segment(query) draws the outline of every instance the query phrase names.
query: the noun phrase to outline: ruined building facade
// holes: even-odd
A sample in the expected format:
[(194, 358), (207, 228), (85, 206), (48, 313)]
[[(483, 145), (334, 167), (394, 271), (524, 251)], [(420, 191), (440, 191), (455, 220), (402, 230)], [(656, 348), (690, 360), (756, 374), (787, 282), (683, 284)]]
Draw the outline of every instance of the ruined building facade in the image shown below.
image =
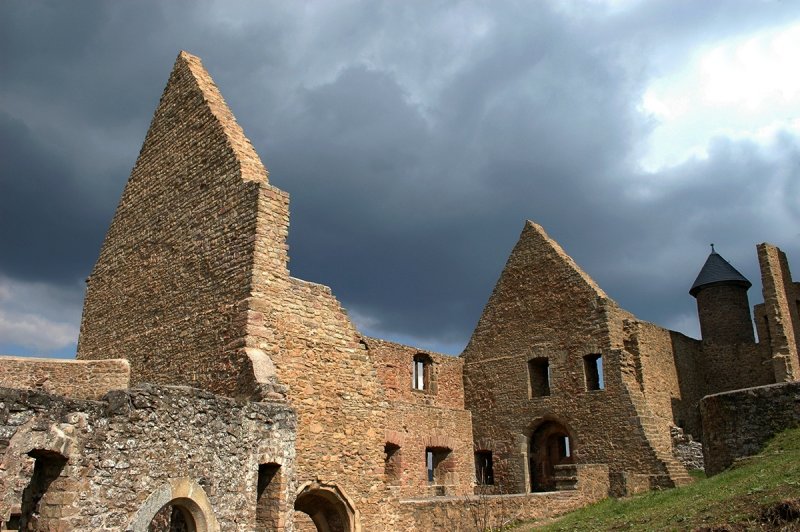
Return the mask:
[(269, 183), (268, 173), (197, 57), (179, 54), (87, 285), (77, 361), (0, 359), (0, 493), (0, 518), (7, 528), (42, 530), (306, 530), (337, 531), (475, 529), (475, 506), (488, 506), (495, 520), (551, 516), (608, 496), (690, 482), (671, 435), (677, 427), (699, 439), (703, 431), (697, 403), (708, 393), (799, 379), (798, 283), (792, 283), (785, 255), (765, 243), (758, 247), (765, 301), (755, 309), (759, 343), (754, 340), (747, 293), (749, 283), (716, 253), (711, 255), (691, 291), (697, 299), (703, 334), (702, 342), (639, 320), (612, 301), (537, 224), (527, 222), (463, 355), (452, 357), (361, 335), (328, 287), (291, 277), (288, 268), (289, 197)]

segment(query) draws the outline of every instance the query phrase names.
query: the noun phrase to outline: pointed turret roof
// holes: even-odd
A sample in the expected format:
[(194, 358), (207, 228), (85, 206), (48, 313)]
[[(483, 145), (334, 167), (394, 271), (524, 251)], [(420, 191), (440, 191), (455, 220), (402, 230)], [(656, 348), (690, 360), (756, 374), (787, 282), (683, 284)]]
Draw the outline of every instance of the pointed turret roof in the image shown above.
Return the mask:
[(727, 284), (739, 285), (747, 289), (753, 284), (747, 279), (719, 254), (714, 249), (712, 244), (712, 250), (705, 263), (693, 284), (689, 292), (692, 296), (696, 297), (699, 291), (712, 285)]

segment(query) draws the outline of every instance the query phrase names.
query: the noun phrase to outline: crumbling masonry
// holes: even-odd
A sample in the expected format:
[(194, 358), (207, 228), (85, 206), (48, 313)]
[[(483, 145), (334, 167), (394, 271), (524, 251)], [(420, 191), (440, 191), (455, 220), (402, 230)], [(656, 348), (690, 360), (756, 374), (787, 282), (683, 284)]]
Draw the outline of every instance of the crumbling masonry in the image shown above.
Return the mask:
[(481, 506), (495, 522), (555, 515), (606, 497), (691, 482), (685, 464), (701, 464), (699, 440), (714, 431), (716, 450), (725, 441), (700, 414), (699, 403), (707, 394), (800, 380), (800, 286), (792, 281), (785, 255), (769, 244), (758, 245), (765, 301), (754, 308), (759, 342), (755, 341), (747, 293), (750, 283), (719, 255), (712, 252), (690, 292), (697, 299), (702, 341), (639, 320), (612, 301), (538, 225), (527, 221), (464, 353), (456, 358), (365, 336), (357, 330), (328, 287), (290, 277), (288, 266), (289, 195), (269, 184), (268, 173), (197, 57), (179, 54), (87, 285), (77, 361), (54, 361), (4, 357), (0, 362), (0, 523), (10, 530), (224, 530), (349, 531), (476, 530), (475, 509)]

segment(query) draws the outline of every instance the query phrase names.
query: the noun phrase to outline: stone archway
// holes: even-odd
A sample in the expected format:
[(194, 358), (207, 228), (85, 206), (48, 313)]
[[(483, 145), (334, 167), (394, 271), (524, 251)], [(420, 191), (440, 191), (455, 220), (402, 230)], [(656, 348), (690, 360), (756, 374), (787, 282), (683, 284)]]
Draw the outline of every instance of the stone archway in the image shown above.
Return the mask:
[(127, 532), (220, 532), (220, 527), (214, 515), (209, 499), (201, 486), (191, 479), (185, 477), (171, 480), (152, 493), (142, 505), (135, 515), (126, 529)]
[[(301, 512), (309, 517), (318, 532), (360, 532), (360, 527), (358, 523), (357, 514), (352, 504), (337, 486), (317, 483), (318, 482), (308, 482), (298, 490), (294, 507), (296, 512)], [(295, 519), (298, 530), (306, 531), (306, 527), (302, 526), (300, 519)]]
[(528, 452), (529, 466), (530, 488), (531, 492), (552, 491), (557, 490), (555, 470), (557, 466), (574, 463), (574, 440), (565, 426), (556, 420), (547, 419), (535, 426), (530, 435)]

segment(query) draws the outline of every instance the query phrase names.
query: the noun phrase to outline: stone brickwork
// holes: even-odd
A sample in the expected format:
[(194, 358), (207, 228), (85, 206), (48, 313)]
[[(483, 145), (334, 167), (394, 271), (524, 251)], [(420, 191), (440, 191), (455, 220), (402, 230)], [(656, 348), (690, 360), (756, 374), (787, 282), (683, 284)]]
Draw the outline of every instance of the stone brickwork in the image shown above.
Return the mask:
[(192, 385), (228, 395), (253, 395), (253, 363), (243, 349), (247, 323), (247, 299), (251, 296), (252, 265), (260, 202), (265, 195), (280, 201), (284, 196), (267, 184), (267, 173), (198, 58), (181, 52), (171, 74), (93, 270), (88, 280), (78, 348), (78, 359), (126, 358), (131, 364), (133, 383), (146, 382)]
[(766, 323), (765, 338), (769, 343), (773, 362), (774, 382), (786, 382), (800, 379), (800, 299), (800, 292), (797, 288), (797, 283), (793, 283), (786, 256), (779, 248), (763, 242), (757, 246), (758, 257), (762, 275), (762, 286), (764, 298), (763, 319)]
[(757, 454), (771, 437), (783, 429), (800, 426), (800, 382), (791, 382), (751, 388), (706, 396), (699, 405), (704, 426), (703, 445), (706, 473), (712, 475), (723, 471), (738, 459)]
[(691, 435), (686, 433), (679, 427), (671, 427), (671, 433), (674, 456), (689, 470), (705, 470), (703, 451), (703, 446), (699, 441), (695, 441)]
[(40, 390), (53, 394), (79, 399), (100, 399), (109, 391), (129, 388), (130, 382), (130, 367), (128, 361), (123, 359), (115, 359), (92, 361), (84, 361), (4, 356), (0, 356), (0, 387)]
[[(388, 400), (386, 443), (388, 464), (386, 481), (394, 494), (401, 498), (426, 496), (460, 496), (472, 494), (475, 480), (471, 414), (465, 409), (462, 376), (463, 360), (379, 339), (370, 338), (366, 340), (376, 365), (379, 379)], [(449, 450), (449, 456), (433, 480), (429, 482), (426, 455), (426, 449)], [(423, 389), (415, 389), (412, 384), (414, 357), (424, 361)]]
[[(605, 294), (539, 226), (528, 222), (504, 269), (472, 337), (463, 354), (467, 405), (473, 413), (475, 440), (495, 454), (494, 471), (499, 490), (522, 493), (537, 489), (535, 478), (542, 464), (533, 463), (536, 431), (545, 424), (556, 426), (570, 439), (570, 455), (562, 458), (580, 464), (599, 463), (608, 464), (614, 492), (626, 492), (625, 478), (631, 474), (644, 474), (653, 478), (653, 484), (682, 482), (689, 477), (672, 456), (668, 429), (660, 446), (651, 441), (658, 429), (640, 387), (642, 366), (635, 353), (626, 351), (623, 321), (631, 316), (620, 309)], [(531, 361), (547, 360), (550, 385), (547, 394), (536, 393), (531, 386)], [(602, 355), (603, 389), (589, 390), (585, 356)]]
[[(170, 502), (190, 513), (196, 524), (204, 523), (200, 530), (282, 530), (291, 515), (295, 486), (293, 473), (295, 414), (283, 403), (241, 403), (192, 388), (147, 386), (109, 393), (102, 401), (72, 400), (35, 391), (0, 389), (0, 495), (0, 520), (11, 519), (33, 530), (72, 531), (129, 530), (144, 531), (157, 512)], [(256, 502), (260, 464), (274, 464), (279, 472), (271, 478), (273, 500)], [(257, 507), (267, 508), (269, 527), (256, 527)]]
[(338, 505), (326, 519), (346, 521), (354, 528), (378, 529), (390, 526), (392, 514), (382, 509), (387, 495), (383, 481), (386, 402), (368, 349), (329, 288), (290, 277), (287, 269), (288, 195), (267, 183), (267, 172), (198, 58), (183, 52), (177, 60), (89, 281), (79, 344), (79, 359), (125, 356), (131, 363), (133, 381), (192, 385), (228, 396), (256, 398), (286, 393), (298, 412), (297, 483), (313, 487), (298, 497), (298, 507), (306, 508), (330, 487)]

